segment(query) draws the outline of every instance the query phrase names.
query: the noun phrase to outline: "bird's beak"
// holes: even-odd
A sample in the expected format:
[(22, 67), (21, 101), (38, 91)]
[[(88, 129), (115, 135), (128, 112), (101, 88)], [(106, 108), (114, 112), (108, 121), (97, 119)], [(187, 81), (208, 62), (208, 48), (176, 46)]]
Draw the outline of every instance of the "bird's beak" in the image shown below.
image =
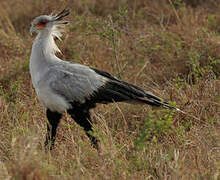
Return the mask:
[(31, 26), (30, 31), (31, 37), (33, 34), (34, 31), (35, 33), (35, 27), (33, 26)]

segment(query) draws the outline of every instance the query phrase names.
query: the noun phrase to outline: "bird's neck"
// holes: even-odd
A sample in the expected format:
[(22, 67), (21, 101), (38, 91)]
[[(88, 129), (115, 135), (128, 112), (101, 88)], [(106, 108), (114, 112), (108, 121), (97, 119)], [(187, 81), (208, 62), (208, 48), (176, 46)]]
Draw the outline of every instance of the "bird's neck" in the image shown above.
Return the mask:
[(37, 83), (41, 78), (48, 68), (56, 62), (61, 61), (55, 54), (59, 50), (55, 43), (54, 38), (52, 34), (48, 32), (40, 32), (37, 36), (33, 44), (32, 49), (30, 60), (30, 71), (33, 83), (36, 88), (37, 84)]
[(52, 32), (48, 31), (41, 31), (37, 36), (34, 42), (32, 49), (32, 53), (35, 52), (42, 55), (47, 59), (52, 56), (55, 56), (55, 53), (60, 51), (55, 42), (54, 37)]

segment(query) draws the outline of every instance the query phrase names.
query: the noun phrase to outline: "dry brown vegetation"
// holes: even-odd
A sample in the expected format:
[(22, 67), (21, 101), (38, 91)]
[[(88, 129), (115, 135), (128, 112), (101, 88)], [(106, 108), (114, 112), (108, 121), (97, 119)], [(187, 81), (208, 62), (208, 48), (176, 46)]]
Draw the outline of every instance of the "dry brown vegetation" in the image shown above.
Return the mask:
[[(220, 5), (217, 0), (195, 0), (191, 1), (177, 0), (155, 1), (147, 0), (86, 0), (82, 1), (76, 0), (43, 1), (17, 0), (10, 1), (1, 0), (0, 5), (0, 130), (0, 179), (164, 179), (220, 179), (220, 55)], [(126, 104), (99, 105), (92, 112), (95, 134), (101, 141), (102, 154), (98, 154), (90, 145), (88, 140), (83, 131), (69, 116), (65, 115), (59, 128), (55, 149), (50, 153), (45, 153), (43, 146), (46, 128), (46, 122), (45, 111), (37, 99), (31, 83), (28, 66), (31, 46), (34, 37), (30, 37), (29, 32), (30, 23), (33, 18), (39, 15), (58, 11), (68, 6), (72, 11), (69, 17), (71, 24), (67, 29), (62, 42), (57, 42), (63, 53), (60, 57), (71, 62), (77, 62), (104, 70), (128, 82), (141, 86), (170, 101), (189, 115), (168, 110), (156, 109), (146, 106), (134, 106)]]

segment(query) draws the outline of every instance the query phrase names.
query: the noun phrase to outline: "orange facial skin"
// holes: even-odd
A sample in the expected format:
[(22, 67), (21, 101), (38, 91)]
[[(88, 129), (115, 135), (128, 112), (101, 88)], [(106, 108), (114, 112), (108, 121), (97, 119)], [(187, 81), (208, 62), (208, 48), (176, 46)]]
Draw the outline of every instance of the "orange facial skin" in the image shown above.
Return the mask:
[(47, 23), (48, 22), (43, 22), (45, 21), (41, 22), (35, 25), (35, 28), (39, 30), (42, 29), (44, 29)]

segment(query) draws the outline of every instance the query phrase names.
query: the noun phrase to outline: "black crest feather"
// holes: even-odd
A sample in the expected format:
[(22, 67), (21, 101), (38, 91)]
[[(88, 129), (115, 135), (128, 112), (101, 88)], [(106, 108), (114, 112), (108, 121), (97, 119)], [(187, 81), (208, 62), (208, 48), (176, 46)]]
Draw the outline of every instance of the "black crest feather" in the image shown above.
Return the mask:
[(65, 9), (63, 10), (55, 16), (55, 19), (56, 21), (61, 20), (66, 16), (68, 16), (70, 13), (70, 9)]

